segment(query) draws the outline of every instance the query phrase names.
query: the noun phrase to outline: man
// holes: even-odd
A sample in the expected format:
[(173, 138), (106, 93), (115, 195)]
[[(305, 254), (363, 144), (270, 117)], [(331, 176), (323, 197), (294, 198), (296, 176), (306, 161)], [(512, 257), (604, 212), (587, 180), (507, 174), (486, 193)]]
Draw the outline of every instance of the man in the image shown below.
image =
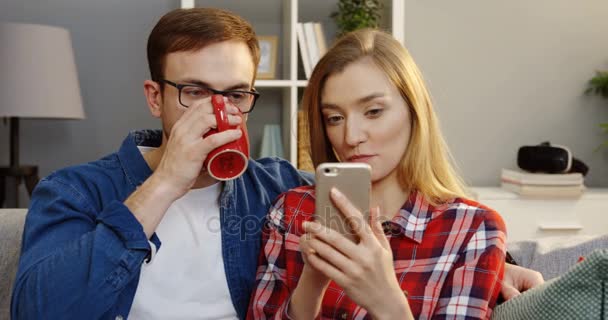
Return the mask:
[(313, 182), (310, 175), (296, 170), (287, 161), (276, 159), (251, 160), (244, 175), (232, 181), (216, 183), (201, 166), (210, 151), (239, 137), (239, 130), (231, 130), (202, 138), (216, 123), (210, 100), (211, 94), (221, 94), (230, 102), (235, 91), (248, 97), (245, 103), (228, 103), (230, 124), (242, 123), (253, 109), (258, 94), (252, 90), (260, 54), (256, 36), (250, 24), (232, 13), (217, 9), (177, 9), (162, 17), (152, 31), (148, 41), (148, 59), (152, 80), (144, 81), (144, 91), (151, 114), (161, 120), (162, 131), (135, 131), (129, 134), (118, 151), (97, 161), (57, 171), (41, 181), (34, 192), (26, 221), (21, 259), (14, 289), (11, 310), (13, 319), (151, 319), (244, 319), (254, 283), (263, 217), (272, 202), (282, 191)]
[[(218, 9), (174, 10), (162, 17), (151, 33), (148, 44), (148, 57), (152, 80), (145, 81), (144, 89), (151, 115), (161, 119), (163, 131), (134, 131), (124, 141), (119, 151), (95, 162), (60, 170), (40, 182), (33, 196), (25, 227), (22, 254), (12, 302), (12, 316), (16, 319), (93, 319), (138, 318), (143, 319), (244, 318), (255, 275), (260, 239), (261, 222), (273, 199), (287, 189), (310, 183), (310, 176), (299, 172), (286, 161), (274, 159), (251, 161), (245, 174), (238, 179), (219, 184), (202, 169), (203, 160), (210, 151), (239, 137), (239, 130), (232, 130), (201, 138), (216, 122), (207, 88), (219, 91), (229, 100), (233, 91), (238, 90), (251, 98), (239, 107), (243, 113), (250, 112), (255, 102), (253, 83), (259, 58), (257, 38), (249, 23), (234, 14)], [(181, 84), (196, 84), (206, 99), (189, 100)], [(245, 120), (238, 116), (237, 107), (228, 102), (231, 125)], [(159, 230), (164, 248), (155, 232)], [(155, 257), (155, 251), (164, 253)]]

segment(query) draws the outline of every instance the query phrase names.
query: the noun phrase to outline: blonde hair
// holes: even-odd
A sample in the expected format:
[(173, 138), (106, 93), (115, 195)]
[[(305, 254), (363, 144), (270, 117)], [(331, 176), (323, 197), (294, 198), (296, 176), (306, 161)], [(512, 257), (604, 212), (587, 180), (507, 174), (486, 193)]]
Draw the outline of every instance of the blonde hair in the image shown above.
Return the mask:
[(324, 162), (333, 162), (338, 161), (327, 136), (321, 111), (321, 93), (328, 77), (344, 70), (346, 66), (368, 56), (386, 75), (390, 81), (398, 90), (410, 109), (411, 119), (411, 134), (408, 148), (401, 159), (397, 173), (399, 183), (403, 190), (417, 190), (423, 193), (431, 204), (439, 204), (453, 198), (466, 196), (466, 189), (462, 179), (453, 166), (451, 156), (440, 129), (439, 122), (433, 109), (431, 99), (420, 71), (408, 51), (390, 35), (381, 31), (370, 29), (362, 29), (347, 34), (340, 38), (320, 60), (314, 69), (304, 93), (302, 103), (308, 124), (308, 134), (302, 135), (310, 138), (311, 157), (315, 167)]

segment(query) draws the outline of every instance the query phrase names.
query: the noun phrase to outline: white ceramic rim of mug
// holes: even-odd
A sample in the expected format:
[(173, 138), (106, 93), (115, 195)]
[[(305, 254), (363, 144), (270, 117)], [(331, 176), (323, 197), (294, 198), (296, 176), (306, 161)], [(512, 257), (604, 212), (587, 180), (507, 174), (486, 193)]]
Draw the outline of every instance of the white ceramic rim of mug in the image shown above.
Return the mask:
[[(244, 153), (236, 149), (226, 149), (214, 155), (209, 161), (206, 169), (210, 176), (215, 179), (221, 181), (227, 181), (235, 179), (241, 176), (246, 170), (248, 166), (248, 159), (244, 154)], [(237, 153), (242, 157), (246, 165), (243, 168), (237, 175), (231, 178), (221, 178), (217, 177), (212, 173), (210, 169), (209, 169), (214, 159), (218, 156), (226, 152), (230, 152)]]

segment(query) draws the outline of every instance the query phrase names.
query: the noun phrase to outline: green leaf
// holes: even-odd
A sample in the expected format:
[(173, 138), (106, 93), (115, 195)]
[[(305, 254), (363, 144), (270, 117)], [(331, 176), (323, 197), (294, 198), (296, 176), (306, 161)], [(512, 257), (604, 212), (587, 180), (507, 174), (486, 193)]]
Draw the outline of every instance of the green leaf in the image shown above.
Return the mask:
[(591, 78), (588, 82), (588, 88), (585, 90), (585, 94), (592, 94), (599, 95), (603, 97), (608, 98), (608, 71), (596, 71), (595, 76)]
[(594, 149), (594, 152), (598, 152), (599, 151), (603, 148), (607, 148), (608, 146), (608, 140), (604, 142)]
[(330, 16), (336, 23), (339, 35), (362, 28), (371, 27), (373, 28), (379, 26), (380, 14), (382, 7), (380, 0), (339, 0), (337, 7), (337, 11), (333, 12)]

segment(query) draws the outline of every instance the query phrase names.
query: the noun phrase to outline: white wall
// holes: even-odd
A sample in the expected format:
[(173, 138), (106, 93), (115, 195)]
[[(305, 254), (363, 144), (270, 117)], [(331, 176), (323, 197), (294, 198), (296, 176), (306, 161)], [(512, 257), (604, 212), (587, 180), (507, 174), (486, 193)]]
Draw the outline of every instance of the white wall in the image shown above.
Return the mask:
[[(131, 127), (158, 127), (157, 121), (149, 115), (143, 94), (142, 81), (148, 77), (145, 46), (148, 33), (158, 18), (165, 12), (178, 5), (178, 0), (105, 0), (101, 1), (87, 0), (58, 0), (48, 1), (26, 0), (0, 0), (0, 21), (46, 24), (67, 28), (71, 34), (86, 118), (80, 121), (68, 120), (34, 120), (26, 119), (21, 121), (20, 158), (21, 164), (37, 164), (42, 177), (59, 168), (96, 159), (116, 149)], [(8, 128), (0, 124), (0, 165), (8, 165)], [(28, 202), (23, 187), (21, 191), (22, 206)]]
[(568, 146), (576, 156), (586, 162), (591, 169), (586, 181), (587, 186), (608, 186), (608, 148), (594, 153), (595, 147), (608, 138), (597, 126), (599, 122), (608, 122), (608, 100), (583, 95), (586, 83), (593, 75), (595, 70), (608, 68), (608, 42), (605, 37), (608, 26), (608, 2), (601, 0), (522, 0), (500, 1), (468, 0), (450, 1), (405, 0), (405, 43), (418, 63), (430, 86), (448, 143), (467, 180), (476, 185), (498, 185), (501, 167), (516, 167), (516, 155), (518, 146), (536, 144), (545, 140)]
[[(152, 28), (163, 14), (180, 6), (180, 0), (54, 0), (50, 1), (28, 0), (0, 0), (0, 21), (46, 24), (67, 28), (71, 33), (86, 118), (80, 121), (25, 119), (21, 121), (20, 158), (22, 164), (36, 164), (42, 177), (62, 167), (94, 160), (116, 150), (130, 130), (140, 128), (161, 128), (158, 121), (149, 114), (143, 93), (143, 81), (149, 77), (146, 55), (147, 38)], [(281, 118), (281, 90), (264, 89), (262, 98), (257, 101), (255, 113), (249, 118), (248, 127), (251, 135), (252, 155), (257, 156), (264, 123), (279, 123)], [(279, 32), (280, 26), (281, 8), (266, 4), (265, 7), (273, 10), (262, 15), (253, 10), (241, 13), (259, 28), (260, 33)], [(8, 147), (8, 127), (0, 123), (0, 166), (7, 166), (9, 162)], [(239, 0), (202, 0), (198, 5), (235, 7)], [(28, 198), (23, 185), (20, 191), (21, 206), (27, 206)], [(266, 15), (277, 17), (276, 21), (270, 21)]]
[[(517, 146), (548, 140), (567, 145), (592, 168), (587, 185), (608, 187), (608, 149), (593, 154), (593, 149), (606, 137), (600, 134), (597, 123), (608, 120), (608, 101), (580, 95), (595, 69), (608, 68), (608, 42), (604, 39), (608, 24), (608, 2), (601, 0), (522, 0), (500, 1), (464, 0), (460, 1), (405, 0), (406, 42), (430, 84), (448, 141), (468, 181), (476, 185), (497, 185), (500, 168), (514, 165)], [(0, 0), (0, 21), (50, 24), (67, 28), (71, 31), (87, 119), (80, 121), (45, 120), (23, 120), (21, 127), (21, 163), (38, 164), (42, 177), (61, 167), (92, 160), (115, 150), (130, 128), (158, 128), (158, 122), (148, 114), (142, 91), (142, 81), (148, 77), (145, 49), (148, 34), (160, 15), (179, 6), (179, 0)], [(199, 0), (198, 5), (223, 6), (236, 11), (251, 21), (261, 34), (280, 33), (280, 8), (267, 5), (273, 0), (264, 0), (260, 7), (271, 8), (276, 21), (270, 21), (268, 10), (261, 12), (257, 6), (248, 5), (239, 10), (240, 0)], [(259, 137), (264, 123), (274, 123), (280, 120), (280, 90), (266, 90), (250, 121), (250, 132)], [(302, 0), (303, 19), (312, 19), (311, 15), (325, 21), (330, 13), (324, 0)], [(8, 165), (8, 129), (0, 124), (0, 165)], [(320, 15), (314, 16), (317, 7)]]

